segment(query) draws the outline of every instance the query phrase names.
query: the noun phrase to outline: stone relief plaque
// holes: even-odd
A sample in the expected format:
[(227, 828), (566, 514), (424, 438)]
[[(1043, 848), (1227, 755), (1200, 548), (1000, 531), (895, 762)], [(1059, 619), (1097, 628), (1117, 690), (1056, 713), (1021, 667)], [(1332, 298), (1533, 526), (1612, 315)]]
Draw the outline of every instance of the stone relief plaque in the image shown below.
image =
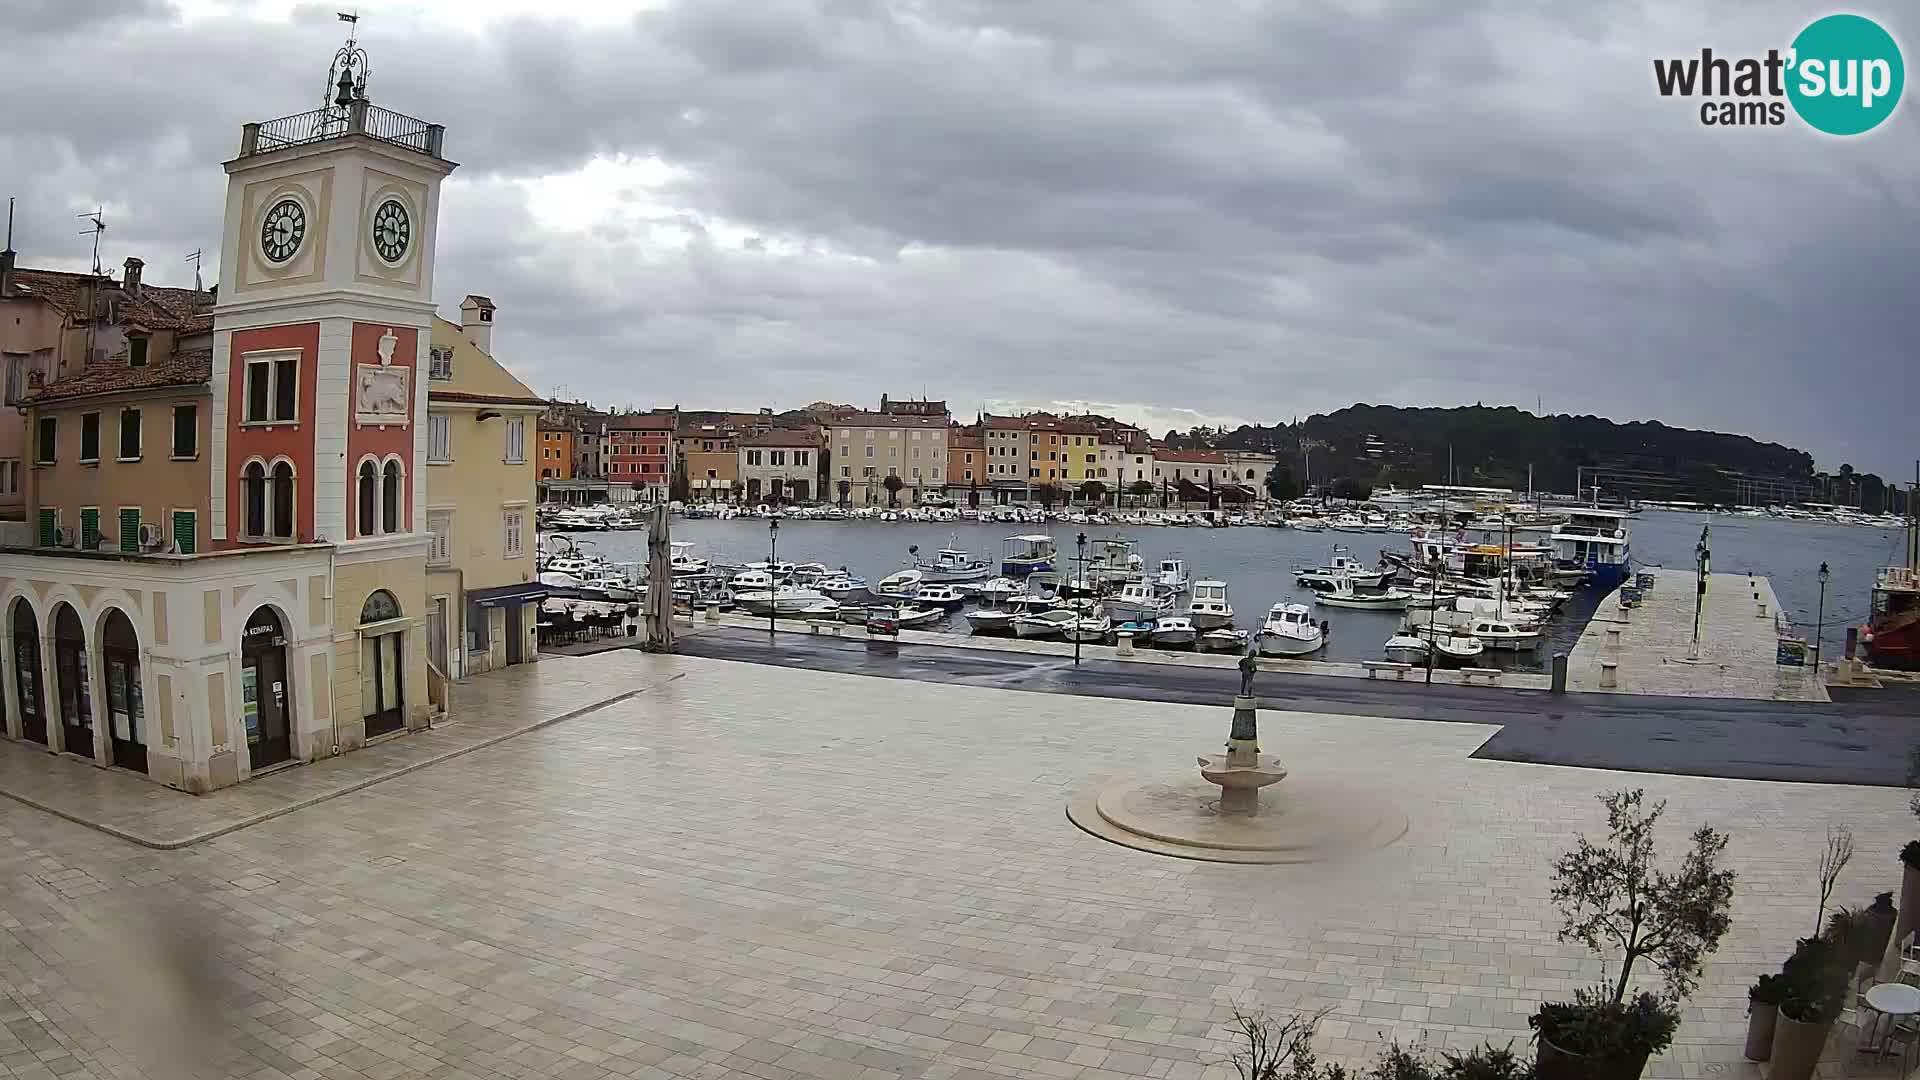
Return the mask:
[(355, 385), (355, 421), (361, 424), (390, 425), (404, 425), (408, 423), (410, 402), (409, 383), (410, 368), (368, 364), (357, 365)]

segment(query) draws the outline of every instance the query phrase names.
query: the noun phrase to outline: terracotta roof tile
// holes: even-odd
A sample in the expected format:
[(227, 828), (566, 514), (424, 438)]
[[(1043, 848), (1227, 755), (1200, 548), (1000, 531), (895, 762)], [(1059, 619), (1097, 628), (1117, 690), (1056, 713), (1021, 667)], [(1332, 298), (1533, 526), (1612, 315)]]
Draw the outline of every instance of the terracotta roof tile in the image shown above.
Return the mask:
[[(150, 330), (164, 329), (185, 332), (211, 331), (214, 296), (207, 292), (142, 284), (137, 297), (129, 295), (118, 285), (108, 281), (99, 293), (112, 301), (118, 321), (142, 326)], [(40, 298), (70, 316), (87, 317), (87, 296), (96, 281), (91, 275), (22, 268), (14, 273), (15, 294)]]
[(929, 416), (857, 412), (842, 414), (837, 413), (824, 423), (831, 427), (868, 427), (935, 428), (944, 430), (950, 425), (947, 416)]
[(430, 389), (430, 401), (438, 401), (458, 403), (546, 406), (547, 402), (544, 398), (528, 396), (487, 394), (461, 391)]
[(168, 387), (208, 385), (211, 377), (211, 350), (196, 350), (177, 354), (166, 359), (141, 367), (131, 367), (122, 362), (110, 361), (98, 363), (75, 375), (28, 393), (25, 399), (32, 404), (48, 404), (97, 395)]
[(820, 445), (820, 439), (816, 432), (802, 429), (775, 429), (764, 433), (744, 437), (739, 440), (739, 445), (746, 447), (789, 447), (812, 448)]
[(676, 417), (671, 414), (631, 414), (611, 417), (607, 423), (608, 430), (627, 430), (672, 431), (676, 428)]

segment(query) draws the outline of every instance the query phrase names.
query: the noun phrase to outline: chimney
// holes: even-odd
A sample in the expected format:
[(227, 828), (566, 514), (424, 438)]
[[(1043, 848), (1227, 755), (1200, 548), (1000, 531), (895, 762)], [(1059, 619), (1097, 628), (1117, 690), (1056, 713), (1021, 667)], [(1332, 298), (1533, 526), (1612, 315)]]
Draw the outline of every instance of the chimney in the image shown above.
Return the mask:
[(496, 307), (489, 298), (477, 295), (468, 295), (461, 304), (462, 328), (464, 335), (470, 342), (484, 353), (491, 354), (491, 333)]
[(136, 257), (128, 257), (124, 263), (123, 289), (129, 297), (137, 299), (141, 293), (141, 281), (144, 261)]

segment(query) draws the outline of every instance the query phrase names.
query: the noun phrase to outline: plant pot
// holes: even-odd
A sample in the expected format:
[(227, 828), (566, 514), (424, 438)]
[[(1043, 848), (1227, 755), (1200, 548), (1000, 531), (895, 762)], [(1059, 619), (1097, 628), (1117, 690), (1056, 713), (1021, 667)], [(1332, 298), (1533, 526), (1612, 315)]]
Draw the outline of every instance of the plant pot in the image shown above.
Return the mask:
[(1885, 957), (1896, 923), (1900, 909), (1890, 907), (1882, 909), (1868, 906), (1863, 913), (1867, 925), (1862, 933), (1862, 951), (1859, 959), (1878, 968)]
[(1769, 1080), (1810, 1080), (1823, 1052), (1834, 1022), (1830, 1020), (1812, 1023), (1797, 1021), (1782, 1012), (1776, 1020), (1771, 1051)]
[(1543, 1037), (1538, 1040), (1536, 1063), (1538, 1080), (1638, 1080), (1644, 1070), (1649, 1055), (1644, 1053), (1609, 1059), (1574, 1053), (1563, 1049)]
[(1920, 869), (1903, 864), (1903, 871), (1894, 937), (1896, 941), (1902, 938), (1915, 927), (1916, 914), (1920, 914)]
[(1749, 1022), (1743, 1055), (1750, 1061), (1764, 1062), (1770, 1059), (1778, 1014), (1777, 1005), (1754, 1003), (1749, 1006)]

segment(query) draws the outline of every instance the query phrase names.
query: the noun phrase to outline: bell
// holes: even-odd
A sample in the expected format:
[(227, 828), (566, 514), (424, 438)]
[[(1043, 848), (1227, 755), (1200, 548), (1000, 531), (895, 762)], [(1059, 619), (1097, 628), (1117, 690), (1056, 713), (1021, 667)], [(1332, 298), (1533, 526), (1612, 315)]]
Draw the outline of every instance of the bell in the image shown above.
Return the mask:
[(351, 71), (349, 67), (343, 66), (340, 73), (335, 103), (338, 107), (347, 108), (353, 101), (355, 96)]

